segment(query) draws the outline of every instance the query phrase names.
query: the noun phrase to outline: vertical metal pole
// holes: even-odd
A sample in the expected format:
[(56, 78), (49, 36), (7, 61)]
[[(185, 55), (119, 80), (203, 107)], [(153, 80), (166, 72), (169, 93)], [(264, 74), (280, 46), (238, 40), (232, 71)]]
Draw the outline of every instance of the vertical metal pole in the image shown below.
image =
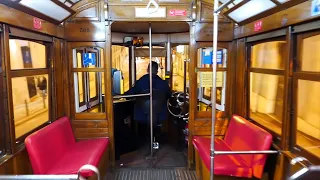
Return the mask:
[(130, 53), (129, 57), (130, 56), (129, 65), (130, 71), (129, 69), (130, 73), (130, 88), (134, 86), (136, 79), (136, 65), (135, 52), (135, 48), (134, 46), (130, 46)]
[(150, 67), (149, 69), (150, 87), (150, 126), (151, 148), (151, 152), (150, 156), (153, 157), (153, 94), (152, 89), (153, 91), (152, 80), (152, 62), (152, 38), (151, 23), (149, 23), (149, 63)]
[(211, 157), (210, 175), (210, 179), (213, 180), (214, 178), (214, 146), (215, 134), (215, 130), (216, 110), (216, 77), (217, 61), (217, 57), (216, 53), (217, 51), (217, 47), (218, 27), (218, 13), (215, 12), (218, 8), (218, 5), (219, 1), (215, 0), (214, 1), (214, 11), (213, 17), (214, 15), (213, 26), (213, 62), (212, 67), (213, 79), (212, 77), (213, 83), (211, 96), (212, 110), (212, 122), (211, 141), (211, 149), (210, 147), (211, 153)]

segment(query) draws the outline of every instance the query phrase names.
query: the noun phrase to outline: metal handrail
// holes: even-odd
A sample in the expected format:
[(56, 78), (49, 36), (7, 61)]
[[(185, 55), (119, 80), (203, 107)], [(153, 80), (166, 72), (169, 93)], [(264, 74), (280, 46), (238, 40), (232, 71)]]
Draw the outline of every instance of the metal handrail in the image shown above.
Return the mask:
[(117, 99), (120, 98), (126, 98), (135, 97), (148, 96), (151, 94), (149, 93), (144, 93), (146, 94), (141, 94), (127, 95), (122, 95), (114, 96), (112, 97)]
[(86, 170), (90, 170), (94, 172), (97, 176), (97, 179), (100, 180), (100, 175), (99, 171), (95, 166), (91, 165), (84, 165), (79, 169), (77, 174), (67, 175), (0, 175), (0, 180), (82, 180), (86, 179), (81, 176), (81, 171)]
[[(320, 175), (320, 165), (318, 165), (316, 166), (311, 164), (309, 160), (303, 157), (299, 156), (300, 157), (296, 157), (292, 159), (290, 163), (293, 165), (297, 164), (298, 163), (299, 163), (304, 167), (298, 171), (288, 178), (288, 180), (295, 180), (305, 175), (309, 172), (318, 172)], [(304, 161), (305, 161), (309, 164), (308, 165), (301, 163)]]

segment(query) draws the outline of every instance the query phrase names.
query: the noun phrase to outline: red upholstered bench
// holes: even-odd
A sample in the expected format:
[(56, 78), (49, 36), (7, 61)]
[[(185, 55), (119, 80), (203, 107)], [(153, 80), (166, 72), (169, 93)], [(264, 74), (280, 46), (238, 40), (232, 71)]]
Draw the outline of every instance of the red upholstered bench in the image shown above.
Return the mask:
[[(228, 128), (224, 139), (215, 139), (214, 143), (216, 151), (238, 151), (261, 150), (269, 150), (271, 146), (272, 140), (272, 135), (266, 131), (259, 127), (251, 123), (245, 119), (237, 115), (233, 115)], [(249, 178), (253, 177), (260, 178), (262, 177), (263, 171), (267, 156), (266, 154), (254, 154), (246, 155), (242, 154), (240, 155), (215, 155), (214, 162), (214, 174), (217, 175), (233, 176), (240, 177), (245, 177)], [(196, 150), (196, 157), (200, 157), (202, 163), (209, 171), (210, 167), (210, 145), (211, 141), (210, 138), (194, 136), (193, 140), (193, 144)], [(196, 166), (200, 166), (199, 165), (199, 162), (196, 162)], [(199, 175), (199, 172), (196, 173)], [(197, 167), (197, 171), (199, 168)]]
[[(67, 117), (63, 117), (40, 130), (32, 134), (25, 139), (25, 143), (27, 150), (30, 159), (34, 174), (49, 174), (53, 175), (64, 174), (77, 174), (77, 173), (81, 166), (88, 164), (92, 165), (98, 168), (100, 164), (108, 160), (102, 159), (107, 156), (107, 149), (109, 142), (108, 138), (100, 138), (88, 140), (84, 140), (76, 142), (69, 119)], [(90, 177), (94, 175), (94, 171), (84, 171), (80, 173), (84, 177)], [(101, 170), (106, 172), (106, 169)]]

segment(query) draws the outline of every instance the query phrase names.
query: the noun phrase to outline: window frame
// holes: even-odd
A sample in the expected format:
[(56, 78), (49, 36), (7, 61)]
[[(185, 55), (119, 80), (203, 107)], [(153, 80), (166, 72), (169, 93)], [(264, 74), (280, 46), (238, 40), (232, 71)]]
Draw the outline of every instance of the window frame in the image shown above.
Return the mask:
[[(106, 114), (107, 110), (106, 106), (105, 105), (104, 112), (98, 112), (94, 113), (90, 112), (76, 112), (75, 101), (75, 97), (74, 74), (77, 73), (81, 72), (86, 73), (92, 72), (96, 73), (106, 73), (106, 62), (101, 57), (101, 50), (105, 51), (104, 43), (79, 42), (79, 43), (70, 44), (68, 48), (70, 62), (69, 60), (69, 71), (72, 78), (70, 78), (70, 82), (72, 85), (70, 89), (71, 102), (70, 107), (71, 105), (71, 115), (74, 119), (79, 120), (85, 120), (92, 119), (101, 120), (105, 120), (107, 116)], [(83, 51), (81, 54), (89, 52), (98, 52), (96, 53), (100, 56), (96, 56), (100, 58), (101, 67), (87, 68), (89, 67), (76, 67), (75, 68), (73, 58), (74, 60), (74, 50), (77, 54), (78, 50), (82, 50)], [(106, 83), (105, 84), (105, 92), (107, 92), (106, 89)], [(96, 85), (96, 89), (98, 87), (97, 83)], [(106, 74), (103, 76), (106, 78), (106, 77)], [(105, 78), (104, 81), (107, 82)], [(93, 50), (95, 51), (90, 51)]]
[(3, 51), (4, 53), (3, 46), (3, 39), (2, 26), (0, 23), (0, 89), (3, 91), (0, 91), (0, 158), (5, 155), (6, 155), (6, 131), (5, 120), (5, 116), (4, 111), (5, 113), (4, 100), (5, 102), (4, 95), (5, 89), (4, 78), (4, 65), (2, 60), (3, 58)]
[[(253, 67), (251, 66), (252, 60), (252, 47), (256, 45), (271, 42), (278, 41), (282, 41), (286, 43), (288, 43), (286, 39), (286, 36), (280, 33), (280, 35), (275, 37), (264, 36), (264, 39), (258, 39), (255, 41), (248, 42), (246, 43), (247, 63), (247, 67), (245, 80), (246, 88), (246, 100), (247, 108), (246, 106), (247, 118), (249, 119), (253, 122), (260, 127), (261, 127), (266, 130), (273, 135), (276, 139), (274, 139), (276, 144), (279, 145), (282, 140), (284, 127), (285, 125), (285, 106), (282, 107), (282, 118), (281, 125), (280, 130), (281, 128), (281, 134), (279, 134), (271, 129), (272, 128), (267, 127), (250, 117), (250, 94), (251, 96), (250, 89), (250, 81), (251, 81), (250, 77), (251, 73), (256, 73), (270, 75), (277, 75), (284, 78), (284, 82), (285, 81), (287, 68), (286, 70), (286, 62), (283, 69), (273, 69), (261, 68)], [(283, 97), (283, 101), (285, 104), (286, 87), (284, 87)], [(286, 61), (286, 56), (286, 52), (282, 52), (284, 53), (283, 55), (284, 59), (282, 60)]]
[[(14, 111), (12, 94), (12, 78), (25, 77), (29, 76), (42, 75), (48, 75), (47, 85), (48, 87), (48, 121), (16, 139), (15, 126), (13, 123), (13, 130), (12, 128), (13, 134), (12, 134), (14, 142), (19, 146), (20, 146), (24, 143), (24, 139), (28, 136), (34, 132), (39, 130), (53, 122), (52, 115), (53, 111), (52, 113), (53, 107), (52, 100), (54, 93), (52, 92), (53, 86), (52, 81), (53, 83), (52, 76), (52, 59), (53, 51), (52, 53), (53, 43), (49, 42), (39, 41), (40, 40), (28, 39), (23, 37), (17, 36), (13, 36), (9, 35), (8, 41), (13, 40), (11, 39), (18, 40), (23, 40), (36, 43), (41, 44), (45, 46), (46, 56), (46, 68), (21, 69), (16, 69), (12, 70), (11, 67), (11, 63), (10, 54), (8, 55), (7, 72), (9, 75), (7, 81), (9, 81), (8, 91), (11, 92), (11, 93), (10, 97), (8, 101), (8, 105), (10, 106), (11, 110), (10, 117), (11, 115), (10, 121), (14, 122)], [(10, 52), (10, 48), (8, 46), (8, 52)]]
[(314, 36), (320, 35), (320, 31), (319, 29), (317, 30), (309, 30), (301, 32), (298, 33), (294, 35), (293, 42), (293, 49), (292, 53), (294, 58), (292, 70), (292, 74), (293, 84), (291, 92), (292, 94), (292, 99), (291, 110), (292, 118), (291, 120), (292, 122), (290, 126), (291, 132), (290, 131), (291, 137), (289, 144), (290, 142), (290, 149), (293, 153), (301, 155), (312, 161), (316, 161), (317, 158), (319, 163), (319, 157), (318, 157), (305, 149), (297, 143), (297, 136), (298, 128), (297, 130), (298, 116), (298, 84), (299, 80), (304, 80), (309, 81), (320, 82), (320, 72), (304, 71), (301, 70), (301, 67), (303, 59), (302, 49), (303, 47), (303, 39), (308, 38)]

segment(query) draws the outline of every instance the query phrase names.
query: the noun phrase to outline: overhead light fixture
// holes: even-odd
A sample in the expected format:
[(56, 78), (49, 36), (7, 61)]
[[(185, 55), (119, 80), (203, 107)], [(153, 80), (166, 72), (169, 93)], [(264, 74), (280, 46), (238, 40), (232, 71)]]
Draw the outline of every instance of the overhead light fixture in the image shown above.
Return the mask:
[(283, 3), (290, 1), (288, 0), (277, 0), (278, 2)]
[[(273, 8), (276, 7), (276, 4), (270, 0), (253, 0), (249, 1), (240, 7), (228, 14), (228, 16), (237, 22), (241, 22), (263, 12)], [(243, 0), (239, 0), (240, 2)]]
[(54, 1), (48, 0), (21, 0), (19, 3), (19, 4), (38, 12), (47, 16), (51, 18), (61, 22), (62, 21), (66, 18), (71, 15), (71, 12), (53, 2)]

